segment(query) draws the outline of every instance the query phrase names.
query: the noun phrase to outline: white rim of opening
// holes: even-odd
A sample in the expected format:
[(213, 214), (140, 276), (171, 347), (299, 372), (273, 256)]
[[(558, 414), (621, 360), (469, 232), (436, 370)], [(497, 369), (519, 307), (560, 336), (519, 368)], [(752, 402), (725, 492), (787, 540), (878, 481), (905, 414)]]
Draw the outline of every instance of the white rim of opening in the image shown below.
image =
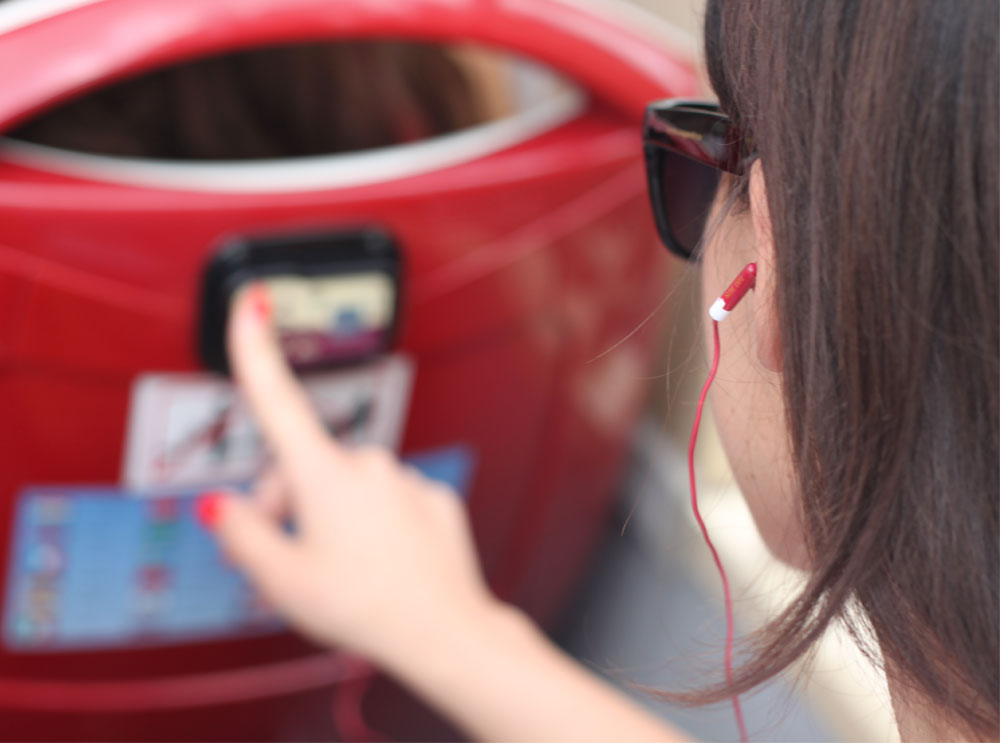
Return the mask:
[(46, 19), (77, 8), (98, 3), (105, 0), (6, 0), (0, 7), (0, 35), (28, 26)]
[(280, 193), (364, 186), (423, 174), (462, 164), (512, 147), (559, 127), (580, 115), (586, 107), (588, 98), (579, 88), (562, 92), (511, 116), (422, 141), (353, 153), (254, 161), (212, 161), (193, 163), (87, 154), (7, 138), (0, 140), (0, 160), (53, 173), (95, 181), (161, 189), (219, 193)]

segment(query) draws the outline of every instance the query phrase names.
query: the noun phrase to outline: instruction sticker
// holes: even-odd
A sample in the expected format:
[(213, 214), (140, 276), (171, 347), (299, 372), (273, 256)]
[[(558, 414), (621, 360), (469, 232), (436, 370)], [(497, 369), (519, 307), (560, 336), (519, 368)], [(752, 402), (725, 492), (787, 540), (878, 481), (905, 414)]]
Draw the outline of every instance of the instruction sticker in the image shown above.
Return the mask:
[[(198, 523), (196, 503), (201, 489), (163, 489), (156, 498), (143, 498), (137, 493), (111, 485), (32, 485), (21, 491), (15, 502), (2, 621), (2, 644), (16, 651), (42, 652), (113, 647), (137, 647), (273, 633), (285, 628), (273, 610), (219, 550), (216, 540)], [(459, 497), (468, 497), (477, 459), (471, 446), (455, 444), (410, 454), (403, 460), (427, 477), (451, 487)]]
[(58, 486), (28, 488), (18, 499), (6, 587), (3, 622), (3, 642), (7, 648), (38, 652), (109, 646), (141, 646), (280, 631), (282, 626), (266, 602), (224, 558), (212, 536), (197, 522), (195, 494), (173, 491), (159, 498), (141, 500), (114, 488)]
[[(252, 480), (267, 462), (268, 451), (244, 401), (230, 381), (209, 374), (148, 374), (138, 377), (133, 385), (123, 461), (122, 482), (127, 489), (152, 494), (171, 488), (207, 486)], [(397, 451), (408, 409), (413, 377), (413, 363), (405, 357), (395, 354), (365, 367), (311, 375), (302, 380), (318, 414), (333, 435), (348, 444), (379, 445)]]

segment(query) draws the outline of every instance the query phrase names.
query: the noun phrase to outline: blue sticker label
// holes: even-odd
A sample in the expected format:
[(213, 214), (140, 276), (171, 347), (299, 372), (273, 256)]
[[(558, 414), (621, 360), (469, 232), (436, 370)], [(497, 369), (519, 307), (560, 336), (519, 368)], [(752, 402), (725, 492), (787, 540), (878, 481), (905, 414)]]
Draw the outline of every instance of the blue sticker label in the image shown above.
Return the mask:
[(243, 578), (226, 563), (210, 534), (198, 524), (194, 511), (196, 493), (179, 493), (154, 499), (136, 498), (121, 490), (88, 488), (38, 488), (23, 493), (19, 503), (5, 609), (4, 636), (7, 646), (36, 650), (53, 650), (112, 644), (143, 645), (186, 638), (271, 631), (279, 627), (276, 618)]
[(463, 446), (456, 446), (407, 456), (404, 461), (420, 470), (427, 477), (441, 482), (448, 485), (465, 499), (467, 497), (474, 468), (475, 460), (471, 450)]
[[(141, 646), (274, 632), (283, 627), (273, 612), (220, 552), (212, 536), (196, 521), (195, 506), (198, 490), (180, 491), (152, 498), (137, 497), (138, 493), (115, 488), (55, 486), (29, 488), (21, 492), (16, 509), (3, 619), (3, 641), (9, 648), (35, 652), (69, 650), (113, 646)], [(405, 459), (429, 477), (444, 482), (460, 494), (467, 495), (475, 462), (470, 450), (459, 446), (416, 454)]]

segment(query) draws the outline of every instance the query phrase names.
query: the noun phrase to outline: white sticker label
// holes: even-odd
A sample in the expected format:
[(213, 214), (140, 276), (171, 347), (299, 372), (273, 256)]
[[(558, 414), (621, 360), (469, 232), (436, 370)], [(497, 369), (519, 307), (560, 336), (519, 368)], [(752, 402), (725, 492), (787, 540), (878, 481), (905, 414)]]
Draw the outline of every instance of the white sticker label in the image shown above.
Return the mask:
[[(123, 462), (123, 486), (151, 494), (169, 488), (218, 485), (252, 480), (267, 462), (268, 450), (252, 419), (247, 406), (230, 381), (209, 374), (148, 374), (138, 377), (133, 386)], [(397, 354), (362, 368), (309, 375), (302, 380), (320, 417), (331, 432), (346, 444), (373, 444), (397, 450), (408, 408), (414, 367), (408, 359)]]

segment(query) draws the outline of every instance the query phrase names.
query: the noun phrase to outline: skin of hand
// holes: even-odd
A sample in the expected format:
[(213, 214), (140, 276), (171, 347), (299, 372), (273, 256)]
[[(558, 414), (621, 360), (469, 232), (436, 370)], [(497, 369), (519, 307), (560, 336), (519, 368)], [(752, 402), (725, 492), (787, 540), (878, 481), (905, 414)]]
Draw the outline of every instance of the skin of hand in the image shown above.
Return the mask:
[[(225, 553), (292, 624), (318, 642), (339, 647), (387, 664), (406, 648), (439, 637), (457, 624), (473, 622), (497, 606), (481, 575), (463, 504), (454, 492), (401, 463), (389, 453), (375, 448), (345, 448), (330, 437), (310, 405), (305, 392), (291, 373), (275, 340), (266, 288), (256, 284), (236, 297), (226, 339), (234, 375), (274, 456), (274, 466), (258, 482), (250, 499), (226, 492), (211, 494), (210, 520)], [(294, 535), (281, 528), (285, 516), (294, 524)]]
[[(250, 498), (216, 492), (202, 502), (203, 520), (216, 531), (223, 549), (284, 616), (301, 631), (321, 643), (359, 653), (378, 664), (478, 740), (612, 741), (677, 741), (685, 738), (559, 651), (520, 611), (493, 598), (481, 575), (463, 505), (456, 495), (378, 449), (347, 449), (330, 438), (286, 364), (274, 336), (266, 290), (255, 285), (236, 298), (226, 338), (234, 374), (276, 459), (273, 468), (261, 478)], [(296, 529), (292, 536), (280, 525), (289, 516)]]

